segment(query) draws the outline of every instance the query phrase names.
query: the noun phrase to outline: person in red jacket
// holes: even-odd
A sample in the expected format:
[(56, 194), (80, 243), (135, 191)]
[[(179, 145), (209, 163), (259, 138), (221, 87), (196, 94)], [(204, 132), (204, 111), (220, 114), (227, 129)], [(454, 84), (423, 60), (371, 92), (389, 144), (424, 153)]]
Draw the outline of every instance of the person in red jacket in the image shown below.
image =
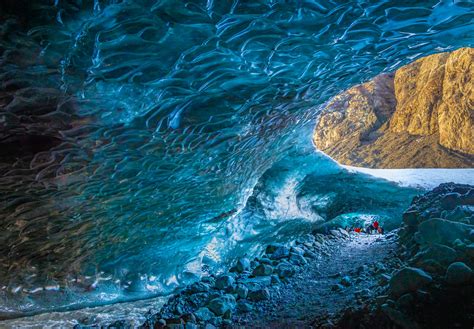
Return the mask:
[(379, 225), (378, 221), (376, 219), (373, 223), (373, 225), (374, 229), (378, 231)]
[(361, 233), (361, 228), (356, 228), (353, 230), (357, 233)]

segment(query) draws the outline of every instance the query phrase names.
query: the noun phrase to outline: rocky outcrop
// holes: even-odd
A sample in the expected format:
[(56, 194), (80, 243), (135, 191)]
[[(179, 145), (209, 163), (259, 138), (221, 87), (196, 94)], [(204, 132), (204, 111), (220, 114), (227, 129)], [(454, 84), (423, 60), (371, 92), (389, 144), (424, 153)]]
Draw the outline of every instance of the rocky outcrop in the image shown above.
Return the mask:
[(322, 113), (314, 132), (314, 142), (317, 148), (344, 164), (380, 168), (437, 167), (472, 167), (474, 163), (474, 79), (474, 48), (462, 48), (450, 53), (441, 53), (422, 58), (397, 70), (394, 74), (381, 74), (368, 82), (354, 87), (338, 95), (329, 101)]

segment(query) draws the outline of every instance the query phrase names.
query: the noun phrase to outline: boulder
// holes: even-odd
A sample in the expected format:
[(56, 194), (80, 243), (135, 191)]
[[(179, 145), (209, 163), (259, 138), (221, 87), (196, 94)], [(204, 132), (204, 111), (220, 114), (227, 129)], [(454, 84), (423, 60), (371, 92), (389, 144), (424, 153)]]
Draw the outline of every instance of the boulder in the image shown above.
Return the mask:
[(195, 317), (199, 320), (205, 322), (209, 321), (214, 315), (207, 307), (203, 307), (194, 312)]
[(406, 293), (415, 291), (418, 289), (423, 287), (428, 284), (432, 281), (432, 277), (421, 269), (410, 267), (405, 267), (394, 274), (390, 280), (389, 285), (390, 285), (390, 289), (393, 295), (398, 297)]
[(381, 307), (382, 311), (395, 323), (399, 326), (404, 329), (418, 329), (421, 327), (406, 315), (387, 304), (383, 304)]
[(433, 244), (421, 251), (417, 254), (415, 256), (416, 261), (432, 259), (440, 264), (447, 266), (455, 260), (457, 256), (456, 251), (452, 248), (445, 245), (439, 244)]
[(237, 271), (237, 272), (242, 273), (250, 270), (250, 260), (246, 258), (239, 258), (241, 259), (237, 260), (235, 267)]
[(195, 282), (197, 283), (193, 283), (190, 287), (189, 285), (189, 289), (188, 289), (191, 294), (202, 293), (208, 292), (210, 288), (208, 284), (201, 282)]
[(300, 254), (298, 254), (292, 253), (290, 257), (289, 258), (290, 263), (291, 263), (295, 265), (301, 266), (307, 264), (307, 259), (306, 261), (305, 257)]
[(457, 239), (464, 239), (469, 237), (470, 230), (474, 229), (474, 226), (445, 220), (438, 218), (434, 218), (422, 222), (418, 227), (418, 231), (415, 235), (415, 241), (422, 245), (437, 244), (451, 245)]
[(408, 226), (417, 226), (419, 222), (419, 215), (418, 211), (414, 210), (409, 210), (404, 213), (402, 217), (403, 223)]
[(216, 279), (215, 286), (217, 289), (224, 290), (230, 289), (233, 286), (235, 282), (235, 280), (232, 276), (228, 275), (222, 275)]
[(263, 289), (250, 290), (248, 294), (248, 299), (252, 301), (256, 301), (256, 302), (269, 299), (270, 298), (270, 294), (267, 288), (261, 288)]
[(293, 276), (295, 273), (295, 267), (288, 263), (281, 263), (276, 267), (276, 271), (277, 275), (281, 278), (285, 278)]
[(245, 299), (247, 296), (248, 292), (248, 288), (244, 285), (242, 284), (238, 284), (236, 287), (235, 292), (238, 296), (240, 298)]
[(285, 246), (279, 246), (279, 247), (274, 250), (274, 251), (270, 256), (271, 259), (280, 259), (287, 258), (290, 254), (290, 249)]
[(265, 253), (267, 254), (271, 254), (273, 253), (279, 248), (283, 247), (283, 245), (279, 243), (274, 243), (267, 245)]
[(245, 313), (249, 312), (253, 310), (253, 306), (251, 304), (244, 301), (239, 301), (237, 305), (237, 308), (240, 312)]
[(217, 298), (213, 299), (209, 302), (208, 308), (216, 315), (219, 316), (224, 315), (227, 311), (231, 311), (235, 309), (236, 305), (236, 301), (234, 297), (231, 295), (227, 294)]
[(470, 283), (472, 281), (473, 273), (472, 269), (463, 262), (453, 262), (448, 268), (446, 272), (446, 280), (448, 284), (453, 285), (461, 285)]
[(254, 270), (252, 274), (255, 276), (268, 276), (272, 274), (273, 273), (273, 269), (272, 266), (265, 264), (259, 264)]

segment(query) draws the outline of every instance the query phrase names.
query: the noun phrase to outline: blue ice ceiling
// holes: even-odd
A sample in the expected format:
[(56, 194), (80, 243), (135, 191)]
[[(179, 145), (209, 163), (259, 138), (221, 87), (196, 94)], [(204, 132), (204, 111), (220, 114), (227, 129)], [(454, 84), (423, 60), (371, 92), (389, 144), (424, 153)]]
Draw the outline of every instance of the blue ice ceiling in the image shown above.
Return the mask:
[[(258, 248), (258, 242), (302, 231), (330, 210), (337, 216), (338, 210), (322, 208), (345, 187), (361, 186), (360, 194), (376, 189), (382, 198), (398, 193), (394, 187), (356, 177), (325, 192), (329, 184), (320, 184), (308, 197), (308, 183), (322, 173), (330, 175), (341, 172), (335, 164), (312, 150), (311, 133), (319, 106), (341, 90), (426, 55), (474, 45), (474, 4), (470, 1), (170, 1), (77, 1), (5, 1), (0, 6), (0, 244), (0, 314), (8, 316), (51, 309), (106, 303), (165, 293), (200, 274), (204, 266), (225, 262), (226, 252), (233, 255)], [(353, 196), (350, 211), (359, 211), (362, 198)], [(278, 207), (285, 198), (295, 202), (282, 213)], [(377, 212), (385, 205), (381, 199), (368, 211)], [(387, 208), (396, 209), (407, 200), (396, 200)]]

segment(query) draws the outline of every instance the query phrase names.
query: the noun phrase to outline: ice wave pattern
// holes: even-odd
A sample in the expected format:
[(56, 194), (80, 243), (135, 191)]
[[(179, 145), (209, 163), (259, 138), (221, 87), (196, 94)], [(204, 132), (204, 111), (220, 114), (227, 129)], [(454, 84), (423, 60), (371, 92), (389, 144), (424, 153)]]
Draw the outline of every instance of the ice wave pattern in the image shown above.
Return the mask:
[[(474, 11), (473, 1), (389, 1), (231, 0), (215, 1), (133, 0), (3, 1), (0, 6), (0, 246), (0, 294), (2, 318), (52, 309), (92, 305), (167, 293), (178, 285), (193, 279), (209, 266), (223, 262), (224, 248), (217, 241), (225, 241), (228, 248), (255, 231), (244, 204), (258, 199), (254, 187), (267, 171), (292, 153), (298, 145), (310, 145), (310, 134), (319, 106), (339, 91), (427, 54), (473, 45)], [(300, 202), (299, 210), (286, 215), (315, 221), (321, 216)], [(276, 197), (258, 216), (282, 217), (276, 206), (285, 199)], [(295, 195), (298, 183), (295, 178), (276, 192), (280, 195)], [(330, 166), (325, 159), (308, 157), (315, 169)]]

